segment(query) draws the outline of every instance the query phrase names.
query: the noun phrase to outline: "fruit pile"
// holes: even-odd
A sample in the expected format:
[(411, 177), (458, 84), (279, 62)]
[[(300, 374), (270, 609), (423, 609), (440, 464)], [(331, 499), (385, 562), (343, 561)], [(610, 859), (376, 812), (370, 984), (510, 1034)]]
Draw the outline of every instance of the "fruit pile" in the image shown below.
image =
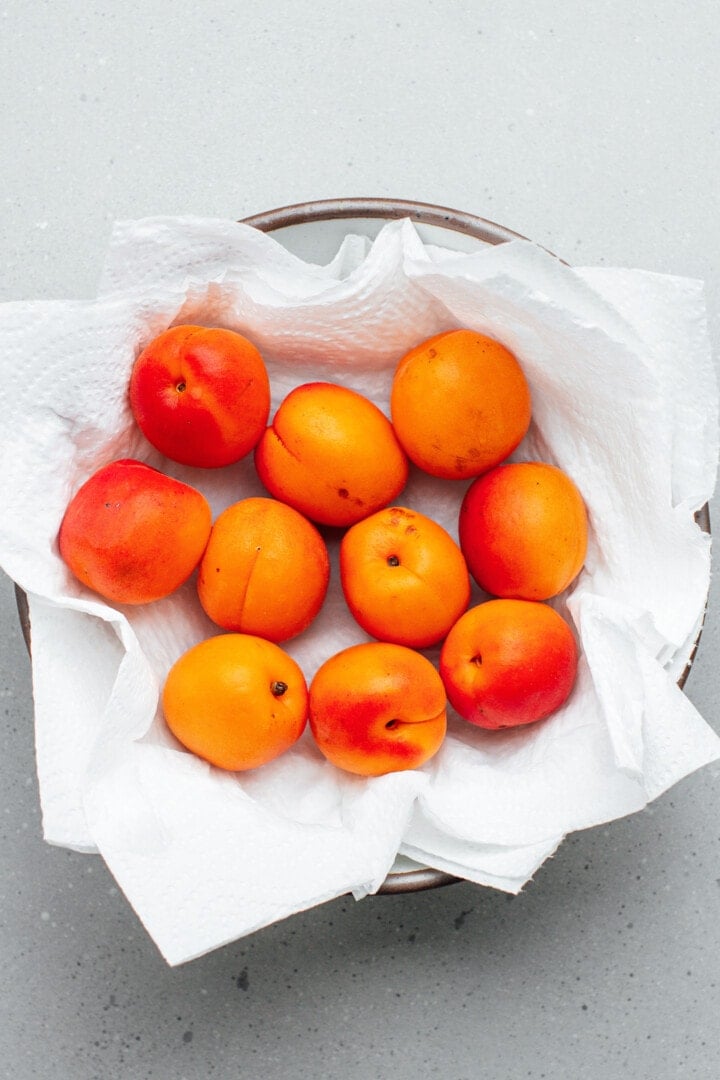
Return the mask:
[[(506, 462), (527, 433), (531, 418), (531, 397), (521, 364), (501, 343), (465, 328), (440, 334), (413, 348), (395, 368), (388, 417), (367, 398), (341, 385), (315, 381), (292, 389), (270, 420), (270, 382), (261, 353), (244, 336), (226, 329), (181, 325), (163, 332), (136, 358), (128, 388), (132, 413), (147, 440), (171, 461), (208, 470), (233, 464), (253, 451), (257, 475), (270, 495), (237, 500), (212, 521), (210, 506), (199, 490), (137, 460), (115, 460), (97, 471), (76, 492), (65, 512), (58, 538), (60, 555), (80, 582), (115, 604), (147, 604), (170, 594), (195, 574), (200, 606), (222, 631), (188, 650), (169, 670), (161, 698), (167, 726), (183, 746), (219, 768), (236, 771), (261, 767), (295, 744), (308, 723), (321, 754), (342, 770), (366, 776), (419, 767), (436, 753), (445, 737), (448, 700), (462, 718), (484, 729), (501, 729), (541, 721), (566, 702), (574, 683), (579, 655), (571, 627), (546, 601), (569, 587), (584, 563), (587, 541), (586, 505), (572, 480), (556, 466), (541, 462)], [(280, 644), (302, 633), (318, 615), (326, 596), (331, 573), (327, 539), (339, 535), (339, 581), (350, 613), (372, 640), (343, 650), (322, 663), (308, 688), (303, 671)], [(469, 480), (458, 519), (459, 544), (431, 517), (394, 502), (406, 486), (410, 465), (451, 484)], [(472, 578), (490, 598), (470, 607)], [(438, 668), (419, 651), (441, 643)]]

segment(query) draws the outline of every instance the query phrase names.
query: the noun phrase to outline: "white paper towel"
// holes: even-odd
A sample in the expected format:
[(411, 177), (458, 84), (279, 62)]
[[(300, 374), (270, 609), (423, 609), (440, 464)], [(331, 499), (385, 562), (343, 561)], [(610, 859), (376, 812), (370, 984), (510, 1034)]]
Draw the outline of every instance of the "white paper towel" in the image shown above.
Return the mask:
[[(0, 308), (3, 511), (0, 533), (2, 567), (30, 594), (37, 756), (46, 840), (80, 850), (100, 852), (169, 964), (180, 963), (280, 918), (351, 890), (360, 897), (378, 888), (399, 853), (478, 882), (516, 893), (568, 833), (636, 811), (692, 770), (720, 756), (720, 742), (674, 683), (690, 652), (707, 594), (711, 548), (692, 516), (713, 492), (717, 459), (717, 397), (701, 283), (637, 271), (569, 268), (531, 244), (519, 241), (464, 256), (423, 245), (409, 221), (387, 224), (373, 243), (349, 236), (328, 267), (305, 264), (265, 235), (230, 221), (159, 218), (116, 225), (95, 302), (11, 303)], [(218, 471), (193, 470), (168, 462), (151, 449), (135, 427), (127, 402), (127, 382), (135, 355), (158, 332), (178, 321), (226, 326), (249, 335), (267, 359), (275, 408), (291, 387), (312, 377), (341, 382), (367, 395), (387, 413), (393, 367), (406, 350), (432, 334), (463, 325), (491, 334), (519, 355), (533, 393), (533, 424), (515, 457), (552, 460), (574, 476), (589, 506), (592, 533), (586, 566), (570, 595), (555, 602), (575, 623), (583, 649), (578, 681), (569, 703), (549, 720), (528, 730), (487, 734), (455, 718), (438, 756), (421, 770), (366, 780), (338, 772), (318, 754), (308, 733), (286, 756), (250, 774), (224, 775), (183, 751), (169, 734), (157, 709), (158, 690), (171, 663), (191, 644), (217, 631), (199, 608), (192, 580), (171, 597), (143, 608), (113, 608), (72, 580), (57, 553), (56, 536), (68, 499), (93, 470), (118, 456), (136, 456), (199, 487), (216, 513), (243, 496), (263, 493), (250, 459)], [(333, 578), (326, 605), (310, 629), (286, 646), (310, 677), (327, 656), (365, 637), (345, 609), (333, 550)], [(438, 481), (414, 471), (399, 501), (432, 515), (456, 536), (457, 509), (467, 484)]]

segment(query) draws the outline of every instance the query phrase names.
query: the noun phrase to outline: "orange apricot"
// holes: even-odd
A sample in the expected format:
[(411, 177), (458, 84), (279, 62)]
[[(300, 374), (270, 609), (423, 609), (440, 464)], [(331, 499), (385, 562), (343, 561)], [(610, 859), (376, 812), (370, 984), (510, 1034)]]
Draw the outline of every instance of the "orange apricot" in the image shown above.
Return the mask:
[(446, 732), (446, 694), (438, 672), (426, 658), (416, 651), (397, 644), (374, 642), (349, 647), (331, 657), (318, 670), (310, 685), (309, 699), (311, 731), (322, 754), (337, 767), (358, 775), (373, 776), (420, 767), (439, 750)]
[(208, 468), (225, 466), (239, 460), (253, 449), (265, 428), (270, 408), (269, 380), (263, 359), (257, 348), (245, 337), (231, 330), (190, 325), (180, 325), (168, 329), (150, 342), (137, 358), (132, 371), (129, 391), (132, 411), (141, 430), (150, 443), (168, 458), (185, 465)]
[(79, 488), (66, 509), (58, 535), (59, 551), (67, 566), (82, 583), (110, 601), (128, 604), (145, 604), (168, 595), (188, 579), (198, 564), (210, 535), (211, 509), (205, 497), (194, 488), (134, 459), (119, 459), (99, 469)]
[(391, 416), (398, 439), (411, 460), (427, 473), (447, 479), (462, 479), (476, 476), (504, 460), (519, 444), (527, 432), (531, 417), (531, 399), (528, 384), (520, 364), (514, 355), (497, 341), (475, 331), (461, 329), (437, 335), (415, 347), (401, 359), (395, 371), (391, 394)]
[(350, 389), (330, 383), (315, 382), (301, 385), (287, 395), (256, 447), (255, 462), (259, 477), (269, 492), (318, 523), (337, 526), (348, 526), (388, 504), (399, 494), (407, 480), (408, 464), (389, 420), (371, 401)]
[(162, 692), (162, 708), (167, 725), (180, 743), (193, 753), (219, 768), (232, 771), (254, 769), (269, 762), (291, 747), (301, 736), (306, 725), (308, 698), (305, 678), (297, 663), (280, 647), (259, 637), (241, 634), (222, 634), (201, 642), (184, 653), (169, 670)]
[(254, 496), (235, 503), (221, 513), (214, 524), (200, 565), (197, 587), (201, 605), (210, 618), (223, 629), (258, 635), (275, 642), (284, 641), (303, 632), (319, 612), (328, 587), (330, 568), (327, 547), (317, 529), (294, 508), (272, 499)]
[(459, 515), (459, 540), (471, 574), (483, 589), (497, 597), (542, 600), (555, 596), (569, 586), (582, 568), (587, 550), (588, 526), (585, 504), (576, 485), (566, 473), (555, 466), (540, 462), (523, 462), (502, 465), (475, 480), (465, 495)]
[(366, 632), (381, 640), (419, 648), (427, 647), (439, 641), (467, 607), (470, 596), (470, 581), (465, 560), (458, 546), (446, 530), (430, 518), (414, 510), (394, 506), (381, 510), (351, 527), (343, 537), (340, 548), (341, 585), (348, 605), (355, 619)]

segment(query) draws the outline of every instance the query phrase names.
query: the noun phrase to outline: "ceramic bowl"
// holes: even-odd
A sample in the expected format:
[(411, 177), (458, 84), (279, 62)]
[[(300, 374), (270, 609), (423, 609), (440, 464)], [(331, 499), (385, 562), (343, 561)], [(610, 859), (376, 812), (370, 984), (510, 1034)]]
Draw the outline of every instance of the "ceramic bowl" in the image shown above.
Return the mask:
[[(306, 261), (323, 264), (332, 260), (346, 234), (357, 234), (373, 239), (388, 220), (410, 218), (423, 242), (459, 252), (474, 252), (489, 244), (495, 245), (515, 239), (527, 239), (512, 230), (467, 212), (415, 201), (361, 197), (318, 200), (276, 208), (243, 219), (243, 223), (270, 234), (291, 252)], [(458, 880), (451, 875), (419, 865), (400, 856), (379, 892), (384, 893), (408, 892), (437, 887)], [(30, 649), (30, 628), (26, 595), (16, 587), (18, 608), (26, 644)], [(692, 655), (678, 682), (682, 688), (686, 680), (702, 633), (701, 627), (696, 639)], [(709, 513), (706, 505), (697, 515), (699, 524), (706, 532), (710, 532)]]

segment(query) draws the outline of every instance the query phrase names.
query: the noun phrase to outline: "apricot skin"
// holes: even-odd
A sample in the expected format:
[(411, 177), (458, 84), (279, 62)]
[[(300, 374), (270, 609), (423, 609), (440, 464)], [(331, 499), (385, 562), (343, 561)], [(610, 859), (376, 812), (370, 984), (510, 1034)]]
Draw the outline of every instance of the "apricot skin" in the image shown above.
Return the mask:
[(375, 642), (352, 646), (334, 655), (320, 667), (310, 685), (310, 724), (316, 743), (326, 758), (339, 768), (358, 775), (373, 776), (420, 767), (438, 751), (446, 732), (446, 695), (439, 675), (430, 662), (419, 653), (400, 645)]
[(528, 430), (531, 417), (531, 396), (525, 375), (516, 357), (498, 341), (468, 329), (442, 332), (416, 346), (400, 360), (395, 372), (391, 394), (391, 413), (398, 439), (412, 461), (431, 475), (456, 480), (477, 476), (502, 461), (518, 446)]
[(369, 399), (343, 386), (321, 382), (299, 385), (286, 396), (255, 449), (255, 464), (259, 478), (270, 493), (319, 524), (343, 527), (353, 524), (391, 502), (404, 487), (408, 476), (408, 463), (389, 420)]
[(197, 584), (200, 601), (207, 615), (223, 629), (257, 635), (277, 643), (294, 637), (307, 628), (319, 612), (328, 588), (330, 565), (327, 547), (318, 530), (294, 509), (276, 500), (255, 497), (241, 500), (223, 511), (214, 524), (200, 565)]
[(498, 599), (479, 604), (460, 618), (446, 638), (440, 657), (440, 674), (450, 702), (460, 716), (476, 726), (492, 730), (530, 724), (547, 717), (566, 701), (574, 685), (578, 660), (577, 644), (569, 625), (555, 610), (540, 602), (506, 599)]
[(248, 339), (231, 330), (190, 325), (178, 325), (166, 330), (146, 346), (134, 364), (129, 387), (130, 404), (137, 423), (150, 443), (171, 460), (194, 467), (217, 468), (234, 463), (251, 451), (264, 431), (270, 408), (269, 380), (262, 356)]
[(543, 462), (519, 462), (500, 465), (474, 481), (466, 492), (459, 515), (459, 539), (469, 570), (482, 589), (497, 597), (542, 601), (557, 595), (571, 584), (583, 566), (587, 550), (588, 536), (587, 512), (580, 492), (570, 477), (557, 467)]
[(139, 461), (121, 458), (95, 472), (75, 494), (64, 515), (58, 535), (59, 552), (70, 570), (86, 586), (112, 602), (130, 604), (145, 604), (169, 595), (190, 576), (198, 564), (210, 535), (211, 511), (206, 499), (199, 491)]
[(451, 536), (435, 521), (412, 509), (393, 506), (376, 513), (351, 527), (342, 539), (340, 550), (341, 585), (350, 610), (362, 629), (377, 639), (417, 648), (425, 648), (440, 641), (467, 606), (470, 598), (470, 580), (463, 555)]
[(188, 750), (219, 768), (234, 771), (254, 769), (268, 763), (290, 748), (301, 736), (307, 721), (307, 686), (299, 665), (275, 644), (256, 636), (232, 633), (216, 635), (195, 645), (179, 658), (169, 671), (162, 693), (163, 712), (169, 729)]

